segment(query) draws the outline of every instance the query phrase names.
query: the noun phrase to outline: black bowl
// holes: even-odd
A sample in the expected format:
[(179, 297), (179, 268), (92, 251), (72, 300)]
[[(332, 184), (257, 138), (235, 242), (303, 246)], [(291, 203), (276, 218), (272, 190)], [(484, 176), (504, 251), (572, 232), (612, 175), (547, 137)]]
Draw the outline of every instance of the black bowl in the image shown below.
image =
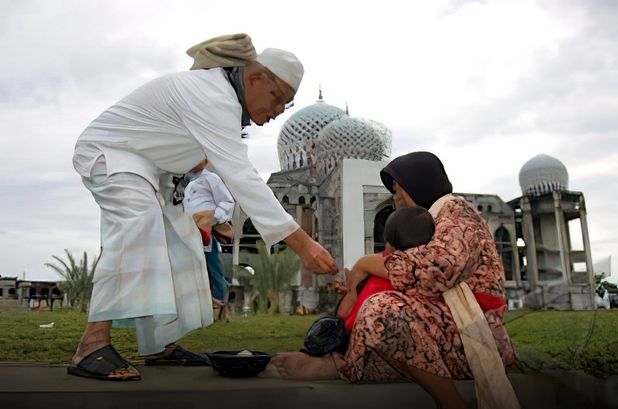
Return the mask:
[(263, 352), (255, 351), (250, 351), (253, 355), (249, 356), (237, 355), (243, 350), (237, 350), (233, 351), (218, 351), (207, 354), (212, 363), (213, 368), (222, 376), (233, 377), (254, 377), (264, 370), (271, 358), (271, 355)]

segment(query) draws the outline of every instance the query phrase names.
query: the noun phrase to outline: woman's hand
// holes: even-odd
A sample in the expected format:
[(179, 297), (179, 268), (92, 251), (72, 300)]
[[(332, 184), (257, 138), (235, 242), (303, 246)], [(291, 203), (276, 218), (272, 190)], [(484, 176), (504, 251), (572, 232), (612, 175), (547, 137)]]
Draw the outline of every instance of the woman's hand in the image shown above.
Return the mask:
[(337, 309), (336, 315), (344, 321), (350, 314), (357, 300), (358, 296), (355, 288), (351, 288), (344, 296), (341, 300)]
[(342, 282), (337, 280), (334, 280), (328, 284), (328, 288), (335, 293), (340, 296), (344, 296), (349, 290), (345, 283)]

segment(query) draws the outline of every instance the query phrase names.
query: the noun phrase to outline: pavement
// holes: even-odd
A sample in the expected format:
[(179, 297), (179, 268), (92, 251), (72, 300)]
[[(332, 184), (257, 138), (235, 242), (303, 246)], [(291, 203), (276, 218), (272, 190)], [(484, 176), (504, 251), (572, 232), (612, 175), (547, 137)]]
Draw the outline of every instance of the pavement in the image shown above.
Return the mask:
[[(341, 381), (287, 381), (261, 377), (238, 379), (221, 377), (209, 367), (138, 367), (142, 374), (142, 381), (126, 382), (98, 381), (67, 375), (65, 366), (47, 366), (0, 362), (0, 409), (36, 408), (89, 409), (125, 408), (152, 409), (165, 408), (280, 409), (304, 409), (349, 408), (360, 409), (435, 408), (433, 401), (425, 391), (414, 383), (403, 382), (399, 383), (350, 385)], [(563, 372), (553, 375), (508, 374), (523, 408), (561, 409), (582, 408), (618, 408), (618, 375), (602, 380), (579, 372)], [(457, 381), (456, 386), (471, 408), (476, 407), (473, 381)]]

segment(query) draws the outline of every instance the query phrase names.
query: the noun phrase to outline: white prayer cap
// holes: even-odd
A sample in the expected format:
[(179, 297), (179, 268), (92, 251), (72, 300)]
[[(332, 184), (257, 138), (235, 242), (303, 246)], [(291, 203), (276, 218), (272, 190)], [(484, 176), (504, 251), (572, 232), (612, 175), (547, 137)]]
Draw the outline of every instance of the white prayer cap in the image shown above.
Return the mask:
[(304, 73), (304, 69), (302, 64), (293, 53), (284, 50), (273, 48), (267, 48), (257, 56), (257, 62), (258, 62), (267, 68), (279, 78), (291, 86), (295, 92), (297, 91)]

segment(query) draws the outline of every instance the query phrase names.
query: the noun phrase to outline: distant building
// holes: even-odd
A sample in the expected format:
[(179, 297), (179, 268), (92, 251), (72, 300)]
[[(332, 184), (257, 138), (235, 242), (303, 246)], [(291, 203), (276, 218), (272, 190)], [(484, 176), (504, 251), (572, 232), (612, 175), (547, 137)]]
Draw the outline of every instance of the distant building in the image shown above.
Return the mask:
[[(590, 244), (588, 233), (585, 202), (583, 192), (568, 191), (568, 175), (564, 166), (557, 159), (544, 155), (537, 155), (525, 164), (520, 173), (520, 181), (523, 195), (506, 203), (496, 195), (463, 193), (457, 193), (474, 204), (493, 232), (497, 249), (501, 256), (506, 278), (505, 284), (510, 307), (583, 310), (594, 308), (594, 283)], [(547, 173), (544, 164), (555, 166), (558, 162), (563, 168), (562, 180), (565, 184), (559, 184), (539, 178), (540, 184), (531, 183), (529, 176), (534, 178)], [(581, 247), (575, 248), (574, 242), (582, 243)]]
[(41, 281), (32, 281), (18, 280), (17, 277), (0, 277), (0, 311), (25, 311), (37, 308), (48, 308), (52, 309), (55, 302), (59, 302), (62, 307), (64, 300), (64, 294), (60, 289), (57, 282)]
[[(519, 276), (515, 279), (520, 281), (523, 289), (524, 305), (535, 308), (576, 309), (594, 309), (594, 277), (585, 201), (583, 192), (568, 191), (568, 173), (566, 167), (557, 159), (540, 153), (523, 165), (519, 175), (522, 196), (508, 202), (515, 213), (515, 224), (517, 236), (523, 243), (517, 249), (520, 262)], [(574, 246), (574, 242), (582, 244), (578, 247)]]

